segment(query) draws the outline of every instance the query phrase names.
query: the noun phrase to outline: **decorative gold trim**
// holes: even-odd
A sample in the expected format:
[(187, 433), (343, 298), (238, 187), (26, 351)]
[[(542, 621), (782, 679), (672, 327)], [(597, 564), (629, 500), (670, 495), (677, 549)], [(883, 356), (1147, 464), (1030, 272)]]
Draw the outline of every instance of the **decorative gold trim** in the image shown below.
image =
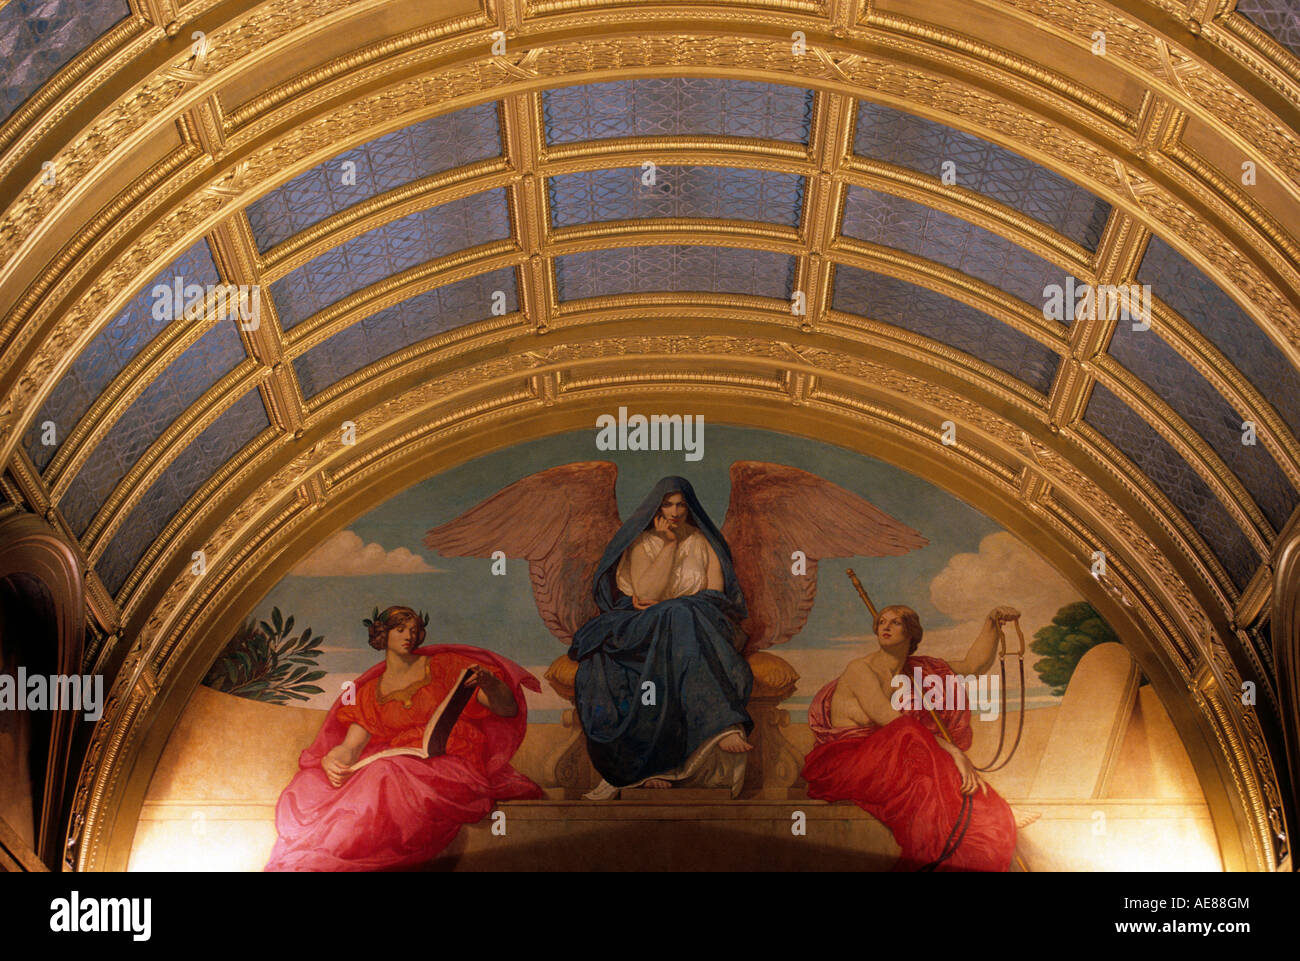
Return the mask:
[[(789, 348), (771, 341), (740, 338), (621, 338), (616, 352), (593, 343), (556, 344), (541, 362), (522, 355), (462, 368), (454, 380), (408, 377), (406, 392), (395, 397), (381, 386), (371, 393), (380, 404), (354, 416), (360, 443), (348, 450), (310, 429), (305, 448), (270, 485), (251, 464), (190, 519), (213, 533), (188, 532), (185, 541), (207, 545), (210, 577), (172, 582), (165, 597), (136, 608), (132, 622), (152, 610), (139, 635), (160, 688), (182, 695), (172, 664), (200, 663), (221, 633), (211, 634), (201, 650), (179, 640), (210, 635), (191, 620), (199, 609), (228, 619), (232, 592), (255, 571), (261, 579), (298, 557), (307, 546), (285, 554), (284, 544), (301, 525), (332, 529), (384, 489), (398, 490), (410, 482), (402, 463), (424, 476), (430, 450), (457, 463), (478, 432), (496, 435), (491, 448), (506, 442), (501, 430), (535, 436), (576, 424), (573, 417), (637, 396), (688, 400), (715, 422), (768, 424), (778, 408), (790, 429), (858, 449), (933, 477), (940, 464), (945, 486), (987, 498), (1017, 531), (1056, 515), (1026, 515), (1019, 506), (1019, 474), (994, 467), (1008, 454), (1030, 469), (1044, 471), (1054, 489), (1078, 472), (1045, 446), (1051, 435), (1040, 422), (1031, 429), (1045, 439), (1025, 448), (1022, 429), (953, 392), (906, 373), (912, 361), (882, 354), (868, 362), (816, 347), (795, 348), (796, 367), (818, 372), (818, 386), (793, 408), (780, 370), (791, 370)], [(1175, 569), (1148, 582), (1153, 550), (1138, 522), (1104, 490), (1087, 484), (1071, 502), (1076, 515), (1068, 524), (1049, 523), (1055, 556), (1075, 558), (1063, 572), (1120, 626), (1135, 617), (1132, 638), (1150, 637), (1162, 663), (1185, 664), (1195, 650), (1173, 643), (1189, 629), (1179, 622), (1171, 638), (1158, 614), (1172, 591), (1189, 625), (1213, 623), (1186, 589), (1197, 580)], [(1076, 531), (1089, 531), (1101, 516), (1110, 517), (1091, 538), (1112, 548), (1119, 585), (1134, 600), (1132, 609), (1120, 605), (1086, 576), (1086, 557), (1075, 546)], [(330, 502), (313, 512), (292, 492), (292, 476), (323, 470), (330, 476)], [(559, 363), (559, 390), (549, 406), (531, 390), (514, 385)], [(967, 440), (953, 450), (940, 444), (933, 422), (940, 411), (960, 419)], [(1237, 753), (1238, 803), (1247, 803), (1255, 774), (1248, 754)], [(141, 716), (124, 734), (116, 749), (139, 750), (139, 737), (162, 721)], [(107, 792), (125, 760), (115, 754), (98, 758), (99, 782)], [(1253, 862), (1265, 867), (1269, 852), (1252, 840)], [(251, 496), (266, 506), (254, 509), (231, 502)], [(1212, 712), (1199, 722), (1227, 723), (1228, 717)], [(100, 812), (123, 810), (106, 807), (110, 794), (100, 793)], [(94, 856), (83, 867), (112, 866)], [(1030, 539), (1041, 549), (1046, 528)], [(132, 824), (122, 824), (123, 837), (128, 844)], [(1206, 783), (1207, 796), (1216, 796), (1217, 786)], [(131, 689), (130, 676), (122, 677), (123, 692)], [(151, 710), (150, 701), (140, 700), (138, 710)], [(103, 825), (99, 813), (86, 824)], [(132, 779), (148, 778), (143, 767)], [(633, 365), (626, 358), (644, 353)]]

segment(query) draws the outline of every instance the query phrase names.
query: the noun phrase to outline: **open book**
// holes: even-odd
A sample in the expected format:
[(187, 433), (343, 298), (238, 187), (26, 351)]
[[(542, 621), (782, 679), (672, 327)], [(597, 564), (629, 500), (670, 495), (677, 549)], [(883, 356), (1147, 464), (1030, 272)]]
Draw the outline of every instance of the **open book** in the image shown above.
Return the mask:
[(468, 666), (460, 672), (452, 688), (426, 724), (422, 746), (393, 748), (381, 751), (367, 757), (350, 766), (348, 771), (355, 771), (381, 758), (400, 756), (411, 756), (425, 758), (442, 755), (449, 735), (454, 725), (477, 690), (476, 686), (466, 681), (473, 668)]

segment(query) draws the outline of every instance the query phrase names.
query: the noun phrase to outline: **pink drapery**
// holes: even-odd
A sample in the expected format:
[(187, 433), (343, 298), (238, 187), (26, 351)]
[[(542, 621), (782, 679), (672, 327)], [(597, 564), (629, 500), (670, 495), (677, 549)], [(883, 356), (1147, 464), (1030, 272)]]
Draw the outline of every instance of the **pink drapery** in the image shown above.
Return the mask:
[[(915, 870), (938, 859), (953, 832), (962, 805), (961, 778), (954, 760), (937, 742), (938, 728), (927, 710), (908, 710), (885, 726), (835, 728), (830, 725), (830, 704), (838, 679), (819, 690), (809, 710), (809, 721), (818, 743), (807, 756), (803, 771), (810, 797), (831, 801), (850, 800), (889, 827), (902, 851), (894, 870)], [(986, 794), (978, 789), (971, 799), (969, 822), (953, 854), (933, 869), (945, 871), (1008, 871), (1017, 841), (1014, 818), (1007, 802), (989, 786)], [(970, 747), (972, 735), (969, 709), (935, 709), (954, 743), (965, 751)], [(936, 674), (941, 680), (954, 673), (942, 659), (912, 655), (901, 672), (910, 678), (918, 666), (926, 677)]]
[[(458, 654), (495, 669), (510, 687), (520, 710), (510, 718), (489, 714), (480, 718), (464, 716), (456, 723), (478, 725), (484, 741), (482, 763), (455, 754), (423, 759), (406, 756), (384, 759), (362, 768), (336, 788), (329, 783), (320, 760), (343, 740), (348, 726), (337, 717), (342, 699), (335, 701), (316, 739), (299, 757), (300, 770), (282, 793), (275, 810), (278, 838), (265, 871), (361, 871), (411, 868), (429, 862), (453, 840), (462, 825), (482, 820), (497, 801), (541, 797), (542, 789), (508, 764), (524, 737), (528, 720), (522, 688), (540, 691), (540, 683), (521, 667), (489, 651), (463, 645), (432, 645), (413, 651), (420, 655)], [(368, 670), (356, 680), (357, 693), (383, 670), (382, 662)], [(384, 743), (372, 736), (361, 757), (383, 750)]]

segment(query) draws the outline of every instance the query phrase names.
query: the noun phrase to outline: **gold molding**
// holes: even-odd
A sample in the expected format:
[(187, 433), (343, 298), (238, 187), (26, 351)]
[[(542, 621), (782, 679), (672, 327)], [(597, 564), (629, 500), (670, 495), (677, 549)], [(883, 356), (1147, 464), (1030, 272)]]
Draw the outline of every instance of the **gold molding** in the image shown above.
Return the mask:
[[(711, 5), (593, 0), (509, 0), (379, 41), (347, 43), (349, 26), (385, 7), (384, 0), (243, 0), (224, 4), (137, 0), (133, 18), (79, 56), (0, 129), (0, 173), (16, 188), (0, 215), (0, 459), (66, 528), (52, 506), (102, 434), (185, 339), (172, 332), (134, 359), (42, 480), (17, 445), (59, 376), (145, 282), (200, 237), (210, 236), (224, 280), (268, 284), (316, 253), (389, 219), (475, 189), (507, 189), (512, 238), (423, 265), (367, 288), (285, 333), (266, 293), (268, 328), (243, 339), (250, 359), (181, 417), (112, 494), (85, 540), (94, 555), (159, 473), (217, 413), (200, 405), (257, 383), (274, 425), (214, 475), (171, 522), (120, 591), (122, 613), (96, 599), (100, 614), (133, 642), (95, 750), (114, 761), (79, 801), (96, 811), (142, 787), (115, 780), (140, 746), (136, 723), (157, 723), (156, 700), (174, 701), (183, 643), (171, 626), (216, 618), (210, 597), (166, 580), (182, 571), (189, 538), (217, 538), (221, 561), (252, 567), (275, 530), (346, 516), (404, 444), (469, 449), (521, 411), (553, 426), (591, 398), (676, 391), (741, 418), (756, 410), (825, 415), (857, 439), (893, 444), (907, 463), (981, 479), (1019, 525), (1038, 524), (1059, 554), (1121, 541), (1116, 585), (1136, 613), (1092, 582), (1087, 586), (1149, 636), (1151, 669), (1201, 681), (1191, 731), (1219, 746), (1218, 772), (1234, 785), (1227, 807), (1248, 826), (1236, 864), (1275, 863), (1266, 829), (1272, 772), (1252, 767), (1255, 730), (1218, 689), (1233, 679), (1221, 637), (1258, 588), (1237, 595), (1190, 527), (1159, 492), (1080, 421), (1094, 377), (1116, 376), (1099, 357), (1114, 319), (1057, 329), (1029, 306), (929, 261), (838, 239), (839, 198), (849, 182), (884, 190), (972, 220), (1084, 278), (1130, 277), (1151, 230), (1223, 287), (1294, 365), (1300, 366), (1300, 112), (1297, 64), (1219, 0), (1149, 7), (1141, 0), (977, 0), (984, 10), (1025, 25), (988, 44), (947, 23), (895, 16), (854, 0), (725, 0)], [(542, 135), (540, 91), (563, 84), (674, 74), (741, 78), (811, 87), (817, 98), (809, 145), (696, 138), (547, 146)], [(635, 223), (547, 230), (545, 174), (612, 164), (647, 148), (659, 155), (797, 172), (810, 178), (800, 231), (718, 222)], [(259, 256), (242, 209), (252, 200), (336, 153), (430, 116), (482, 102), (501, 101), (506, 157), (396, 189)], [(1096, 258), (1010, 209), (883, 163), (848, 158), (855, 97), (878, 101), (989, 139), (1075, 181), (1114, 207)], [(788, 252), (798, 257), (797, 284), (811, 296), (803, 331), (787, 304), (742, 297), (617, 297), (559, 305), (550, 260), (559, 252), (686, 238)], [(937, 289), (1023, 331), (1064, 358), (1048, 398), (998, 379), (990, 367), (923, 338), (828, 309), (835, 263), (862, 265)], [(361, 317), (439, 284), (504, 266), (517, 268), (520, 312), (450, 332), (375, 364), (305, 403), (289, 361)], [(1244, 415), (1254, 414), (1265, 445), (1294, 484), (1300, 476), (1300, 447), (1257, 387), (1224, 361), (1222, 352), (1161, 305), (1156, 316), (1168, 342)], [(1194, 121), (1224, 150), (1250, 149), (1298, 206), (1266, 211), (1181, 139)], [(1038, 63), (1033, 39), (1046, 33), (1085, 52), (1096, 24), (1109, 30), (1113, 68), (1143, 91), (1139, 103), (1067, 67)], [(1197, 438), (1177, 443), (1266, 556), (1273, 531), (1211, 450)], [(322, 447), (335, 417), (369, 418), (382, 408), (395, 420), (373, 461), (343, 459)], [(1170, 441), (1186, 427), (1144, 386), (1129, 384), (1128, 399)], [(928, 414), (949, 407), (974, 439), (953, 450), (933, 450)], [(298, 75), (257, 88), (257, 72), (288, 57)], [(211, 52), (195, 58), (180, 21), (205, 25)], [(647, 353), (644, 384), (618, 351)], [(50, 158), (59, 174), (56, 188), (39, 184), (39, 163)], [(489, 34), (505, 29), (510, 53), (491, 56)], [(343, 52), (321, 64), (311, 54), (317, 40)], [(807, 55), (790, 50), (792, 30), (806, 32)], [(681, 330), (682, 317), (705, 321), (695, 336)], [(744, 363), (731, 356), (738, 342), (752, 345)], [(648, 330), (680, 331), (656, 342)], [(232, 511), (218, 524), (212, 504)]]
[[(87, 811), (84, 867), (112, 866), (98, 846), (128, 844), (133, 822), (104, 833), (106, 817), (121, 816), (126, 777), (142, 792), (151, 762), (135, 772), (133, 758), (149, 735), (159, 700), (151, 690), (176, 692), (176, 671), (201, 672), (217, 638), (192, 618), (230, 617), (232, 593), (251, 583), (264, 594), (267, 571), (286, 562), (282, 546), (302, 524), (333, 526), (362, 509), (351, 487), (394, 492), (416, 478), (392, 472), (397, 464), (474, 443), (477, 434), (509, 428), (516, 440), (520, 422), (554, 417), (556, 422), (627, 400), (684, 400), (699, 409), (726, 411), (714, 422), (769, 423), (778, 409), (785, 425), (798, 418), (800, 432), (879, 456), (882, 444), (893, 448), (887, 460), (931, 477), (940, 462), (949, 488), (958, 476), (960, 490), (1019, 506), (1020, 470), (1038, 470), (1056, 491), (1079, 472), (1047, 446), (1051, 433), (1023, 412), (1014, 422), (944, 386), (940, 375), (923, 378), (907, 373), (910, 361), (878, 354), (871, 361), (828, 350), (815, 334), (805, 345), (742, 337), (619, 337), (614, 345), (589, 342), (564, 344), (460, 367), (450, 379), (408, 375), (403, 394), (379, 385), (371, 393), (375, 406), (348, 416), (358, 424), (358, 445), (345, 449), (319, 421), (301, 443), (283, 450), (275, 481), (265, 485), (251, 463), (222, 487), (224, 495), (202, 500), (186, 526), (185, 542), (203, 544), (209, 555), (209, 576), (171, 581), (163, 596), (127, 611), (142, 646), (136, 673), (123, 673), (113, 692), (121, 697), (87, 772), (96, 772), (95, 805)], [(1151, 646), (1146, 662), (1166, 665), (1187, 679), (1202, 646), (1214, 647), (1209, 633), (1188, 645), (1188, 624), (1203, 629), (1215, 621), (1188, 592), (1186, 573), (1170, 569), (1152, 582), (1151, 545), (1130, 512), (1094, 484), (1069, 495), (1075, 520), (1062, 524), (1053, 511), (1030, 514), (1016, 507), (1011, 526), (1047, 525), (1057, 556), (1075, 559), (1065, 574), (1121, 623), (1130, 621)], [(1124, 608), (1087, 578), (1087, 554), (1077, 551), (1079, 534), (1114, 551), (1116, 576), (1134, 607)], [(1258, 826), (1261, 790), (1248, 752), (1231, 751), (1238, 809), (1254, 810), (1249, 822)], [(331, 497), (313, 510), (295, 490), (296, 478), (325, 476)], [(964, 440), (952, 449), (939, 444), (937, 426), (940, 412), (959, 421)], [(797, 369), (816, 375), (816, 387), (792, 398), (788, 375)], [(1251, 837), (1247, 864), (1268, 865), (1268, 838)], [(549, 396), (536, 389), (536, 377), (553, 371), (558, 391)], [(1220, 709), (1203, 714), (1200, 724), (1237, 723)], [(1172, 637), (1159, 611), (1168, 606), (1181, 612)], [(148, 690), (139, 687), (139, 671), (152, 671)], [(1234, 735), (1217, 730), (1213, 736), (1232, 747)], [(1043, 440), (1024, 441), (1027, 427)], [(322, 413), (324, 421), (343, 413), (338, 409)], [(206, 637), (201, 649), (185, 638)], [(1030, 543), (1042, 548), (1043, 530)], [(1232, 822), (1215, 817), (1222, 832)], [(1009, 458), (1019, 469), (998, 467)]]

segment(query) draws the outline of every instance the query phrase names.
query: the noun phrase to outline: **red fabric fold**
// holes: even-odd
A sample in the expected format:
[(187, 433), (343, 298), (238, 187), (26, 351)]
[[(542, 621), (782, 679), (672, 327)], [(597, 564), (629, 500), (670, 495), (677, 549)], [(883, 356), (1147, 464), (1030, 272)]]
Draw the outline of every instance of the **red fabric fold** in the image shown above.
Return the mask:
[[(938, 729), (928, 710), (911, 708), (885, 726), (835, 728), (830, 725), (830, 704), (838, 678), (819, 690), (809, 710), (809, 722), (818, 742), (806, 758), (803, 773), (810, 797), (829, 801), (850, 800), (889, 827), (902, 851), (894, 870), (915, 870), (936, 860), (944, 850), (962, 807), (961, 777), (953, 758), (937, 743)], [(1010, 866), (1016, 842), (1015, 821), (1008, 804), (990, 787), (972, 795), (970, 822), (954, 853), (934, 869), (944, 871), (1007, 871)], [(969, 708), (935, 710), (956, 746), (968, 750), (972, 739)], [(913, 655), (900, 671), (910, 678), (919, 666), (923, 677), (937, 675), (942, 679), (955, 672), (942, 659)]]
[[(452, 841), (462, 825), (482, 820), (497, 801), (542, 797), (542, 789), (508, 764), (526, 734), (527, 712), (522, 688), (540, 691), (540, 682), (520, 666), (488, 651), (466, 645), (423, 646), (412, 653), (433, 657), (431, 678), (409, 712), (409, 724), (384, 725), (381, 706), (375, 702), (375, 684), (385, 665), (379, 663), (356, 679), (357, 704), (341, 718), (342, 698), (335, 701), (315, 741), (300, 756), (300, 769), (280, 797), (276, 807), (277, 841), (265, 871), (389, 870), (414, 867), (430, 861)], [(501, 717), (471, 704), (458, 720), (446, 754), (426, 759), (406, 756), (379, 760), (348, 777), (338, 789), (330, 785), (320, 760), (345, 738), (349, 717), (362, 716), (381, 729), (372, 731), (362, 758), (394, 745), (412, 742), (412, 731), (421, 731), (435, 706), (444, 698), (461, 666), (480, 663), (509, 684), (520, 710), (512, 717)]]

